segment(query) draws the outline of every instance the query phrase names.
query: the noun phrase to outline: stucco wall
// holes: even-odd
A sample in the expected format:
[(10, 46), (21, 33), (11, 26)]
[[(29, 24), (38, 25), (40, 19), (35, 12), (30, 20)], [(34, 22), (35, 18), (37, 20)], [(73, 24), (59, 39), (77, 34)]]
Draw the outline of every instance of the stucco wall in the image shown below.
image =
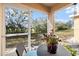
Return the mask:
[(2, 4), (0, 4), (0, 56), (1, 54), (1, 34), (2, 28), (1, 30), (2, 24)]
[(1, 30), (2, 22), (2, 4), (0, 4), (0, 56), (1, 54), (1, 34), (2, 28)]
[(74, 20), (74, 35), (75, 41), (76, 39), (79, 44), (79, 16), (76, 16)]
[(4, 4), (0, 4), (0, 55), (3, 55), (5, 51), (5, 25), (4, 27), (5, 23), (4, 20), (5, 22), (4, 18), (4, 14), (3, 16), (4, 12), (3, 14), (4, 10), (3, 7), (4, 9)]

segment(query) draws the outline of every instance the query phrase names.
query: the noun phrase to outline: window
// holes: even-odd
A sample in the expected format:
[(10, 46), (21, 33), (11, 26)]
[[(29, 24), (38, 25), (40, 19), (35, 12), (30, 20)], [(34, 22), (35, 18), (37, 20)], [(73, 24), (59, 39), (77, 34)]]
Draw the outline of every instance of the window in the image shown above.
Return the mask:
[(6, 8), (5, 11), (5, 16), (6, 30), (6, 48), (12, 48), (17, 47), (15, 46), (19, 43), (24, 43), (27, 47), (28, 43), (28, 29), (29, 17), (29, 13), (31, 13), (27, 10), (29, 9), (25, 10), (14, 8)]
[(17, 8), (13, 8), (7, 7), (5, 10), (5, 18), (6, 32), (6, 47), (8, 52), (10, 50), (17, 47), (15, 46), (20, 43), (26, 44), (25, 45), (26, 48), (27, 46), (30, 50), (30, 47), (37, 46), (41, 43), (41, 37), (40, 36), (45, 33), (47, 33), (47, 15), (43, 13), (36, 11), (32, 10), (32, 13), (31, 11), (27, 9), (25, 10)]

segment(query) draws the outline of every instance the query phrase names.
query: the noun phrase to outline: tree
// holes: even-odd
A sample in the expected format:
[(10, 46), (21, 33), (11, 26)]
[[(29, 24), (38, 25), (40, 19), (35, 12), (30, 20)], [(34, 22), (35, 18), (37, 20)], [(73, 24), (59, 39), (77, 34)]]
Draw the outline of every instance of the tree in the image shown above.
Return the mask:
[(56, 27), (55, 25), (56, 28), (56, 31), (65, 30), (71, 29), (74, 23), (72, 20), (69, 20), (69, 21), (65, 23), (66, 22), (57, 22), (55, 23)]
[(74, 26), (74, 21), (73, 20), (69, 20), (66, 24), (70, 29)]
[(43, 18), (40, 18), (33, 20), (33, 27), (32, 27), (35, 31), (37, 33), (47, 33), (47, 19), (42, 17)]
[(27, 26), (24, 26), (28, 24), (28, 18), (27, 14), (28, 16), (28, 11), (25, 11), (17, 9), (11, 8), (7, 8), (5, 12), (6, 12), (6, 32), (7, 34), (12, 33), (16, 33), (27, 32), (26, 28), (27, 30)]

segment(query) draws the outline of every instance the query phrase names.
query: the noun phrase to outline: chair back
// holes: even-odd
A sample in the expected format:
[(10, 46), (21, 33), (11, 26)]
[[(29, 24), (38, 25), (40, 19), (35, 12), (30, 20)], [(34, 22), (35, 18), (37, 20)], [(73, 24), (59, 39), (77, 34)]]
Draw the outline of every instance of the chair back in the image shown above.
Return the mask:
[(22, 56), (24, 51), (27, 52), (24, 46), (24, 44), (18, 44), (16, 48), (16, 52), (18, 56)]

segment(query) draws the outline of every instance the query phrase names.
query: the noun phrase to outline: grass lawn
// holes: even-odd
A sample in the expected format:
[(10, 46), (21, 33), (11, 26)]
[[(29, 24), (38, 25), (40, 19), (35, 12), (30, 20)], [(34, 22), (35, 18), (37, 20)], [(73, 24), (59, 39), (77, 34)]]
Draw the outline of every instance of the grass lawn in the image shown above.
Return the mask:
[[(26, 47), (27, 45), (28, 47), (28, 36), (26, 35), (24, 36), (18, 36), (10, 37), (6, 37), (6, 48), (12, 48), (16, 47), (16, 45), (20, 43), (24, 43)], [(31, 41), (31, 45), (34, 46), (39, 45), (40, 44), (40, 40), (39, 39), (41, 38), (36, 37), (39, 35), (37, 34), (32, 34)]]
[[(17, 37), (12, 37), (6, 38), (6, 46), (7, 48), (11, 47), (9, 48), (14, 47), (19, 43), (25, 43), (26, 46), (28, 43), (28, 36), (18, 36), (20, 37), (15, 36)], [(74, 31), (70, 29), (70, 30), (57, 31), (56, 30), (56, 34), (60, 37), (58, 38), (66, 39), (70, 37), (73, 37), (74, 35)], [(31, 41), (33, 41), (32, 44), (33, 45), (38, 45), (40, 40), (37, 39), (40, 39), (35, 37), (37, 37), (37, 33), (36, 36), (34, 33), (32, 36), (32, 39), (35, 39)]]
[(58, 38), (66, 39), (74, 36), (74, 30), (72, 29), (68, 29), (68, 30), (56, 31), (56, 34), (60, 37)]

